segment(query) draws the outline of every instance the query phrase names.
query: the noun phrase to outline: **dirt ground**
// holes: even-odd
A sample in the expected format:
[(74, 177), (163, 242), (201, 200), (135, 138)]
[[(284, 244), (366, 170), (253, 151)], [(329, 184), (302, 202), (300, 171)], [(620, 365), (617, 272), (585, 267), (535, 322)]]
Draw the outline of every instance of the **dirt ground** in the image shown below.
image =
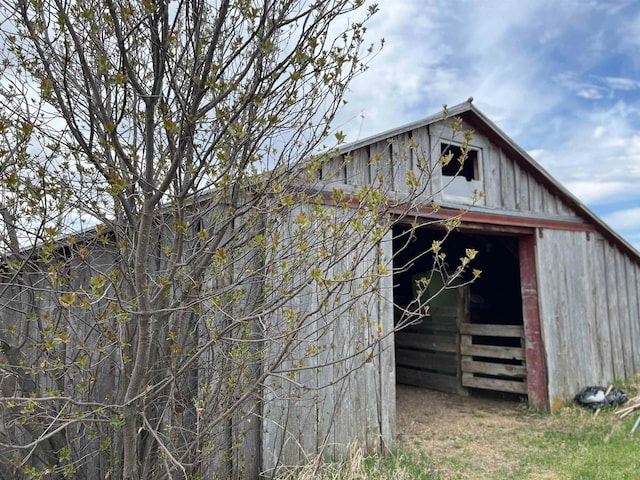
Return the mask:
[(533, 416), (524, 403), (513, 397), (502, 397), (498, 394), (461, 396), (406, 386), (397, 385), (397, 429), (399, 446), (425, 452), (440, 476), (446, 479), (495, 479), (521, 475), (525, 471), (527, 478), (548, 480), (559, 478), (549, 472), (528, 470), (522, 444), (523, 435), (534, 434), (528, 427), (532, 422), (543, 422), (543, 416)]

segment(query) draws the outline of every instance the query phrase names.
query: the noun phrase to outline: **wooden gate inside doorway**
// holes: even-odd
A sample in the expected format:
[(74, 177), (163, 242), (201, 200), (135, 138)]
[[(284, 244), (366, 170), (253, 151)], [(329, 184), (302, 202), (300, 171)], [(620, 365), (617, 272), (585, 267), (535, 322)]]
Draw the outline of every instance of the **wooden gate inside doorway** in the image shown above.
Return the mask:
[(430, 309), (430, 314), (423, 317), (421, 321), (396, 333), (396, 371), (398, 383), (407, 384), (447, 392), (465, 394), (469, 388), (474, 388), (527, 395), (527, 373), (525, 352), (524, 329), (522, 325), (513, 325), (478, 323), (470, 323), (469, 306), (469, 292), (466, 286), (445, 291), (436, 297)]
[(537, 308), (535, 249), (536, 236), (487, 233), (468, 230), (451, 233), (442, 248), (447, 259), (462, 258), (470, 248), (477, 252), (472, 264), (482, 275), (472, 278), (471, 273), (456, 277), (457, 286), (450, 283), (452, 273), (433, 270), (429, 255), (424, 255), (424, 249), (443, 236), (438, 230), (414, 230), (409, 227), (405, 230), (397, 229), (393, 248), (397, 250), (398, 273), (394, 273), (394, 320), (399, 326), (408, 318), (418, 317), (415, 323), (395, 333), (397, 382), (442, 391), (464, 394), (471, 389), (491, 390), (530, 396), (538, 406), (545, 404), (544, 359)]

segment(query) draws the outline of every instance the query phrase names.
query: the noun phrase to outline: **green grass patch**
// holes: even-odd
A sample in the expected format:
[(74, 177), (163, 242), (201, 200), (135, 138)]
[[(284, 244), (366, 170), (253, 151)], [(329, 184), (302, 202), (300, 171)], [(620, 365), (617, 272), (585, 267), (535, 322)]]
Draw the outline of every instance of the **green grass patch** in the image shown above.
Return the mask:
[(640, 479), (640, 431), (634, 434), (630, 432), (637, 415), (621, 420), (616, 417), (612, 410), (603, 411), (597, 418), (590, 412), (572, 406), (563, 409), (557, 418), (545, 423), (549, 428), (536, 427), (538, 435), (528, 439), (521, 440), (523, 451), (527, 452), (526, 463), (532, 466), (541, 466), (557, 474), (558, 478), (594, 480), (619, 479)]
[[(512, 458), (512, 462), (500, 466), (491, 472), (491, 477), (509, 480), (522, 480), (536, 478), (550, 478), (579, 480), (640, 479), (640, 430), (631, 435), (630, 431), (637, 416), (619, 420), (612, 410), (605, 410), (596, 418), (591, 411), (572, 406), (566, 407), (556, 414), (526, 414), (530, 421), (508, 439), (501, 439), (495, 443), (495, 449), (503, 449), (504, 456)], [(382, 480), (392, 478), (396, 480), (436, 480), (462, 478), (473, 479), (487, 478), (487, 470), (470, 459), (472, 446), (468, 445), (459, 449), (451, 449), (446, 458), (437, 458), (429, 453), (403, 447), (391, 455), (365, 457), (356, 450), (349, 461), (309, 466), (285, 477), (291, 480)]]

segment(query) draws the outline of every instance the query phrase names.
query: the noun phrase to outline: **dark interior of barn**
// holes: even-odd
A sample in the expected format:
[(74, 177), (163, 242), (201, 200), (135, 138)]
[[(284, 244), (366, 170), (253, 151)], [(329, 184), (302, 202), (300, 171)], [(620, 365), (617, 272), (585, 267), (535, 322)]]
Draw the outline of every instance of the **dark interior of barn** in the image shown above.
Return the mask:
[[(442, 241), (441, 253), (445, 253), (444, 268), (449, 274), (455, 270), (469, 248), (478, 252), (465, 273), (456, 283), (465, 285), (444, 290), (430, 303), (428, 311), (411, 317), (411, 324), (396, 333), (396, 364), (397, 382), (438, 390), (467, 394), (472, 390), (482, 390), (526, 394), (526, 368), (524, 362), (524, 341), (518, 246), (517, 236), (458, 231), (446, 235), (443, 230), (421, 228), (397, 227), (394, 231), (394, 301), (396, 305), (394, 319), (396, 325), (407, 320), (407, 310), (416, 311), (417, 279), (429, 276), (434, 266), (434, 253), (429, 251), (434, 241)], [(431, 277), (428, 288), (440, 288), (443, 282), (439, 273)], [(480, 276), (474, 279), (473, 269), (481, 270)]]

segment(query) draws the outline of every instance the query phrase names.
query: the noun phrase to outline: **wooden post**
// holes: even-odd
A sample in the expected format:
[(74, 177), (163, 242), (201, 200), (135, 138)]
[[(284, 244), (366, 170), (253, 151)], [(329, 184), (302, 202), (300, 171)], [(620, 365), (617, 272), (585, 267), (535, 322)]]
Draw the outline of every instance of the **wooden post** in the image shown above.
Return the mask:
[(468, 286), (457, 287), (457, 303), (456, 307), (457, 311), (456, 320), (456, 345), (458, 387), (458, 394), (465, 396), (469, 396), (469, 389), (463, 386), (462, 358), (461, 345), (461, 324), (466, 324), (470, 322), (470, 292)]
[(547, 408), (548, 402), (547, 380), (544, 347), (541, 331), (540, 315), (539, 311), (535, 251), (535, 235), (527, 235), (519, 238), (519, 253), (523, 316), (525, 340), (525, 351), (527, 372), (528, 398), (530, 404), (540, 408)]

